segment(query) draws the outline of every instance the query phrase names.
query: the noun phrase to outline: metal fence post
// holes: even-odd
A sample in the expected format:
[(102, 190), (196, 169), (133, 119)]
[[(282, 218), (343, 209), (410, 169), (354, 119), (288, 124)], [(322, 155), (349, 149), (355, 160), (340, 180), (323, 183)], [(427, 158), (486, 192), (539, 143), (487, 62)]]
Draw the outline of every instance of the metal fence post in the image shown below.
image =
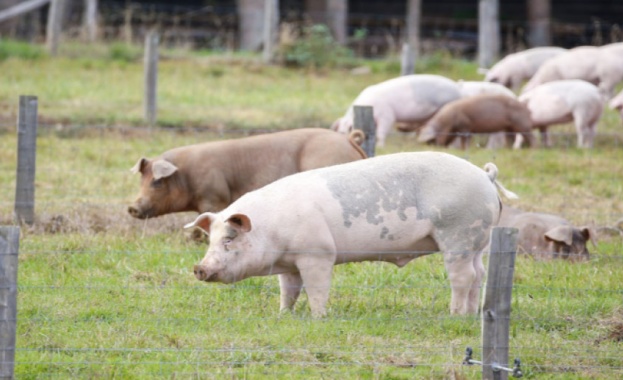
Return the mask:
[(374, 157), (375, 153), (376, 137), (376, 127), (373, 112), (373, 106), (353, 106), (354, 118), (354, 128), (362, 130), (365, 134), (365, 139), (362, 148), (364, 150), (368, 157)]
[(17, 273), (18, 261), (19, 239), (20, 231), (19, 227), (14, 227), (0, 226), (0, 380), (9, 379), (14, 379), (14, 367), (16, 336), (17, 296)]
[(16, 222), (21, 223), (33, 224), (34, 220), (34, 206), (36, 150), (37, 120), (37, 115), (38, 101), (36, 96), (20, 96), (18, 122), (18, 148), (16, 186), (15, 204), (14, 208)]
[(510, 319), (511, 300), (518, 231), (516, 228), (508, 228), (494, 227), (491, 233), (490, 249), (487, 278), (482, 313), (482, 364), (483, 368), (482, 379), (488, 379), (503, 380), (508, 379), (508, 372), (501, 370), (500, 367), (508, 367)]
[(145, 80), (144, 99), (144, 117), (149, 126), (153, 126), (156, 122), (157, 108), (157, 87), (158, 65), (158, 54), (159, 34), (155, 31), (149, 31), (145, 37), (144, 60), (144, 76)]

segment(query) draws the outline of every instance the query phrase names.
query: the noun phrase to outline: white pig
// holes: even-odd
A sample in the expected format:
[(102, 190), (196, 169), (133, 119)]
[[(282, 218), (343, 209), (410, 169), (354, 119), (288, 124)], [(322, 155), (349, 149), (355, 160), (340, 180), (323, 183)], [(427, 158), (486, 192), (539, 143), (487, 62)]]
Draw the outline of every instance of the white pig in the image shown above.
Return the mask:
[(462, 97), (466, 97), (478, 95), (504, 95), (516, 99), (516, 94), (508, 88), (498, 83), (478, 81), (468, 81), (458, 80), (457, 84)]
[(485, 77), (485, 81), (498, 83), (517, 91), (520, 87), (524, 80), (529, 80), (537, 71), (542, 64), (549, 59), (556, 56), (568, 50), (560, 47), (538, 47), (506, 55), (506, 56), (487, 71)]
[(552, 146), (546, 129), (551, 125), (565, 123), (574, 121), (577, 135), (577, 146), (583, 148), (592, 148), (597, 126), (603, 110), (603, 98), (598, 88), (594, 85), (582, 80), (561, 80), (542, 84), (523, 94), (519, 98), (520, 102), (524, 103), (529, 110), (534, 129), (539, 129), (541, 134), (541, 140), (544, 146)]
[(541, 84), (557, 80), (574, 79), (580, 79), (597, 85), (604, 95), (608, 96), (612, 96), (615, 86), (623, 80), (623, 65), (620, 63), (623, 58), (623, 49), (616, 44), (601, 47), (589, 46), (583, 46), (571, 49), (566, 52), (548, 60), (543, 64), (521, 91), (526, 92)]
[[(399, 77), (366, 87), (357, 97), (348, 109), (344, 116), (336, 120), (331, 128), (342, 133), (348, 133), (353, 129), (354, 119), (354, 106), (372, 106), (376, 127), (376, 134), (377, 146), (384, 147), (385, 140), (395, 123), (402, 123), (405, 131), (422, 124), (427, 120), (444, 104), (461, 97), (456, 82), (442, 76), (425, 74), (413, 74)], [(404, 128), (404, 124), (412, 126)]]
[(194, 268), (195, 275), (200, 281), (231, 283), (253, 276), (280, 275), (281, 310), (292, 309), (303, 287), (307, 294), (313, 317), (325, 316), (334, 265), (348, 262), (385, 261), (401, 267), (417, 257), (442, 251), (452, 290), (451, 314), (476, 313), (483, 274), (482, 249), (488, 245), (490, 228), (498, 222), (501, 205), (497, 190), (508, 196), (515, 196), (496, 181), (497, 169), (493, 163), (486, 164), (484, 171), (463, 159), (443, 152), (407, 152), (380, 156), (358, 162), (343, 164), (291, 175), (245, 195), (220, 213), (204, 213), (186, 227), (199, 227), (209, 234), (209, 247), (205, 256)]
[(615, 97), (610, 100), (608, 104), (610, 109), (618, 111), (620, 116), (621, 120), (623, 120), (623, 90), (617, 94)]

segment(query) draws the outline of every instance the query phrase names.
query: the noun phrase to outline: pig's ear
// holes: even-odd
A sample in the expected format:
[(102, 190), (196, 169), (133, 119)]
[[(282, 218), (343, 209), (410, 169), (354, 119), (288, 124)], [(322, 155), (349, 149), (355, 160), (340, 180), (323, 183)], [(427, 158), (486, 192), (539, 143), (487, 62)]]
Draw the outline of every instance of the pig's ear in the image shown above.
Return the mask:
[(249, 232), (252, 228), (250, 219), (247, 215), (241, 214), (235, 214), (231, 216), (230, 216), (227, 221), (233, 227), (243, 232)]
[(137, 162), (130, 170), (133, 174), (139, 173), (140, 172), (142, 173), (144, 167), (148, 160), (145, 158), (140, 158)]
[(207, 234), (209, 234), (211, 224), (215, 218), (215, 214), (209, 212), (205, 212), (207, 213), (200, 214), (193, 222), (189, 223), (184, 226), (185, 229), (196, 227), (200, 228), (202, 230)]
[(569, 246), (572, 244), (572, 228), (568, 226), (559, 226), (547, 231), (544, 235), (546, 240), (557, 242), (562, 242)]
[(154, 180), (159, 180), (159, 179), (168, 177), (174, 174), (178, 169), (175, 165), (165, 160), (160, 159), (153, 162), (152, 167), (152, 171)]
[(338, 130), (339, 125), (341, 121), (341, 118), (339, 118), (335, 120), (330, 127), (331, 130), (336, 131)]
[(589, 241), (592, 243), (593, 247), (597, 247), (597, 241), (595, 232), (590, 227), (584, 226), (586, 227), (581, 227), (579, 230), (582, 235), (585, 239), (587, 241), (591, 240)]

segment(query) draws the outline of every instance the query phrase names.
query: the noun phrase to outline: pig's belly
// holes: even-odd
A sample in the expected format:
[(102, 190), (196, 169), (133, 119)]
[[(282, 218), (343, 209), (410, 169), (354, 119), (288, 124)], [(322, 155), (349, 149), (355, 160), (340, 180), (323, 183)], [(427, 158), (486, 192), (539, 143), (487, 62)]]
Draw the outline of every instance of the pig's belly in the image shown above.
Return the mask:
[(396, 121), (401, 122), (415, 122), (415, 123), (424, 121), (431, 117), (438, 109), (438, 107), (432, 105), (419, 103), (421, 104), (403, 104), (403, 107), (395, 107), (394, 110)]
[(338, 250), (336, 257), (336, 264), (367, 261), (380, 261), (389, 262), (401, 267), (405, 265), (410, 261), (418, 257), (435, 253), (439, 251), (439, 247), (432, 237), (426, 237), (419, 240), (415, 243), (409, 246), (401, 245), (392, 245), (391, 243), (374, 247), (369, 246), (365, 247), (358, 247), (358, 249)]
[(342, 228), (338, 233), (334, 235), (337, 253), (336, 263), (367, 261), (388, 261), (400, 266), (417, 257), (433, 253), (439, 250), (437, 243), (432, 237), (432, 223), (427, 220), (417, 220), (408, 219), (404, 222), (382, 224), (354, 223), (351, 228)]
[(572, 111), (565, 101), (558, 97), (550, 96), (544, 96), (531, 100), (530, 105), (530, 112), (533, 123), (543, 125), (555, 124), (569, 122), (573, 120)]

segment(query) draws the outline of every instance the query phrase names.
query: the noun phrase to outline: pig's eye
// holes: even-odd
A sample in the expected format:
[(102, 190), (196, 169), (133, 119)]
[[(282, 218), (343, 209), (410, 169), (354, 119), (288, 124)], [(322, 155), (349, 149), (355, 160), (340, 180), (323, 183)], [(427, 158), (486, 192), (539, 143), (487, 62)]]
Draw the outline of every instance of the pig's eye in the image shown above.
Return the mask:
[(158, 180), (154, 180), (151, 182), (151, 186), (154, 188), (158, 188), (161, 187), (163, 183), (162, 179), (156, 179)]
[(229, 249), (229, 245), (234, 241), (230, 238), (227, 238), (222, 241), (224, 242), (222, 242), (225, 249), (227, 252)]

